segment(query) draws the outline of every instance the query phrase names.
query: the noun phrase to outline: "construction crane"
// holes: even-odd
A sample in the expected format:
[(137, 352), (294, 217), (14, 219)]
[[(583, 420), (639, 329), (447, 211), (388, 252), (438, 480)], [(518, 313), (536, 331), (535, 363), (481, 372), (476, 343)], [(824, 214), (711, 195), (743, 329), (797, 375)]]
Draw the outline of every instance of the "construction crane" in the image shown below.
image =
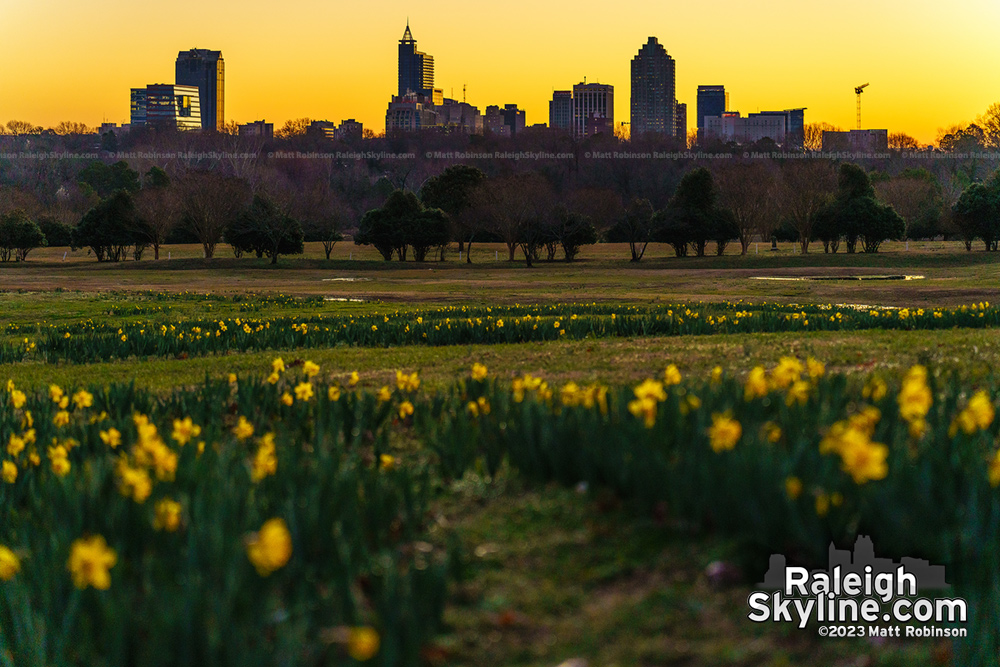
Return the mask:
[(866, 82), (865, 84), (855, 87), (855, 92), (857, 96), (857, 129), (860, 130), (862, 129), (861, 122), (861, 96), (863, 89), (870, 85)]

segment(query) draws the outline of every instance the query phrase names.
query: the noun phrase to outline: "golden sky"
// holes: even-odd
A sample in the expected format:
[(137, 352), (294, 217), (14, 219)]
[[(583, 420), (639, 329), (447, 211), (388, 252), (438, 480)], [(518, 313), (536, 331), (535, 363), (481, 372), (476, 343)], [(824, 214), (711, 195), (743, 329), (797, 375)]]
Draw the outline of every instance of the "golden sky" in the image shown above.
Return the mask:
[(933, 141), (937, 128), (971, 120), (1000, 98), (1000, 44), (994, 33), (1000, 23), (1000, 4), (994, 0), (849, 0), (824, 4), (799, 0), (715, 0), (709, 4), (635, 0), (618, 3), (522, 0), (476, 3), (455, 0), (421, 3), (386, 0), (364, 3), (324, 0), (238, 0), (146, 2), (127, 0), (0, 0), (0, 123), (14, 118), (50, 127), (63, 120), (128, 122), (130, 87), (172, 82), (177, 51), (195, 47), (222, 50), (226, 65), (226, 119), (247, 122), (263, 118), (280, 126), (287, 118), (306, 117), (336, 121), (353, 117), (376, 131), (383, 130), (386, 105), (397, 87), (397, 44), (408, 18), (419, 49), (435, 57), (436, 86), (459, 98), (466, 83), (469, 103), (477, 105), (516, 103), (526, 110), (527, 124), (546, 122), (552, 89), (567, 89), (584, 79), (615, 85), (615, 122), (628, 121), (630, 60), (650, 35), (657, 37), (677, 63), (677, 97), (688, 104), (689, 126), (695, 126), (695, 94), (698, 84), (725, 84), (732, 109), (744, 112), (806, 106), (806, 122), (824, 121), (847, 128), (855, 127), (855, 84), (871, 83), (863, 96), (863, 126), (908, 132), (924, 142)]

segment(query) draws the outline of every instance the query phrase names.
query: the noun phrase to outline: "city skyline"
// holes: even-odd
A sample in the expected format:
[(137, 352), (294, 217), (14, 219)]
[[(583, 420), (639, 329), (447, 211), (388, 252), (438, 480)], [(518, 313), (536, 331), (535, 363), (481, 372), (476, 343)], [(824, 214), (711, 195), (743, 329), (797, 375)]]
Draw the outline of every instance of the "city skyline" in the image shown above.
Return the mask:
[[(836, 11), (803, 8), (789, 0), (773, 1), (767, 11), (748, 10), (734, 0), (722, 0), (712, 32), (683, 28), (703, 21), (694, 9), (631, 1), (618, 15), (643, 17), (642, 21), (609, 21), (598, 12), (565, 12), (565, 2), (541, 6), (515, 2), (508, 18), (473, 9), (458, 20), (448, 8), (426, 9), (417, 14), (399, 2), (389, 1), (373, 19), (371, 10), (302, 0), (282, 5), (282, 12), (259, 0), (240, 3), (218, 2), (207, 5), (181, 0), (170, 13), (115, 0), (96, 0), (83, 6), (59, 0), (4, 0), (0, 5), (0, 53), (7, 65), (0, 71), (0, 122), (18, 118), (48, 127), (69, 119), (97, 127), (102, 121), (128, 122), (128, 90), (138, 84), (172, 82), (177, 51), (198, 47), (223, 51), (226, 59), (226, 121), (249, 122), (263, 118), (279, 127), (286, 120), (355, 118), (372, 128), (383, 127), (386, 105), (398, 84), (398, 41), (407, 20), (423, 51), (435, 56), (435, 86), (459, 101), (465, 84), (469, 103), (483, 109), (490, 104), (515, 103), (526, 112), (527, 124), (547, 122), (552, 90), (564, 90), (583, 80), (616, 86), (615, 123), (629, 117), (631, 57), (653, 35), (677, 62), (677, 100), (689, 106), (688, 129), (693, 128), (697, 85), (722, 84), (730, 94), (730, 107), (743, 113), (807, 105), (810, 122), (826, 122), (848, 129), (854, 127), (854, 86), (871, 80), (863, 101), (864, 126), (911, 134), (924, 144), (933, 141), (938, 129), (973, 120), (1000, 97), (1000, 75), (988, 67), (1000, 54), (988, 30), (1000, 16), (1000, 8), (982, 0), (964, 0), (943, 15), (940, 3), (881, 1), (848, 3)], [(491, 58), (491, 44), (509, 44), (502, 58)], [(863, 31), (856, 28), (859, 11), (865, 18)]]

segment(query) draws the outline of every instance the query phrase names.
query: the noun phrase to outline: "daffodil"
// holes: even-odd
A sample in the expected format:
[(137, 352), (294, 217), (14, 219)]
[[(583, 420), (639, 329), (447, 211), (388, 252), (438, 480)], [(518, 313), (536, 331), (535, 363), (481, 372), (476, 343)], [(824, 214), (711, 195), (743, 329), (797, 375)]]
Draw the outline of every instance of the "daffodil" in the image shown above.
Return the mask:
[(750, 371), (744, 386), (744, 400), (749, 401), (755, 398), (761, 398), (767, 395), (768, 391), (768, 384), (766, 378), (766, 372), (763, 367), (757, 366)]
[(348, 654), (355, 660), (362, 662), (368, 661), (378, 653), (380, 645), (380, 639), (378, 634), (372, 627), (356, 627), (350, 629), (347, 642)]
[(153, 526), (155, 530), (169, 532), (174, 532), (179, 528), (182, 508), (181, 504), (169, 498), (163, 498), (155, 505)]
[(85, 390), (80, 390), (73, 395), (72, 400), (77, 409), (80, 409), (92, 407), (93, 403), (93, 395)]
[(679, 385), (682, 379), (682, 375), (676, 365), (670, 363), (664, 371), (664, 378), (663, 382), (665, 386)]
[(244, 416), (240, 416), (237, 424), (232, 431), (238, 440), (243, 441), (247, 440), (254, 434), (254, 426), (248, 422)]
[(2, 471), (0, 471), (0, 476), (5, 483), (10, 484), (15, 484), (18, 474), (18, 469), (16, 464), (10, 461), (3, 461), (2, 466)]
[(193, 439), (201, 434), (201, 427), (193, 422), (190, 417), (186, 417), (182, 420), (176, 418), (173, 422), (173, 429), (172, 438), (181, 446), (185, 445)]
[(90, 586), (99, 590), (107, 590), (110, 586), (111, 582), (109, 570), (114, 567), (117, 562), (117, 555), (115, 551), (109, 548), (103, 536), (98, 535), (88, 538), (80, 538), (73, 542), (67, 564), (67, 568), (72, 575), (74, 585), (79, 589), (84, 589)]
[(713, 451), (717, 453), (728, 450), (732, 450), (740, 439), (742, 435), (742, 427), (740, 423), (726, 414), (714, 413), (712, 416), (712, 424), (708, 429), (709, 443)]
[(291, 535), (284, 520), (280, 518), (274, 518), (265, 522), (257, 533), (252, 534), (247, 540), (246, 549), (248, 557), (260, 576), (265, 577), (287, 564), (291, 557), (292, 551)]
[(9, 581), (15, 577), (21, 568), (20, 560), (14, 552), (6, 546), (0, 545), (0, 581)]
[(102, 441), (106, 445), (113, 449), (118, 447), (121, 443), (122, 439), (121, 433), (115, 428), (110, 428), (106, 431), (100, 431), (99, 435)]

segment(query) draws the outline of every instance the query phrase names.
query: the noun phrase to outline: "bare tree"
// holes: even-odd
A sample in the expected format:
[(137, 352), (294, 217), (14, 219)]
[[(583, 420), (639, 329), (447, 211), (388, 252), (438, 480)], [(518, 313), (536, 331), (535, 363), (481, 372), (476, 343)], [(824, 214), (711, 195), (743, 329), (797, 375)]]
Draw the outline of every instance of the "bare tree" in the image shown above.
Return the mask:
[(321, 174), (317, 174), (312, 178), (303, 179), (299, 185), (297, 194), (288, 209), (289, 214), (301, 224), (306, 240), (317, 240), (322, 243), (326, 257), (329, 261), (334, 245), (343, 239), (342, 232), (350, 223), (352, 212), (333, 191), (327, 178)]
[(39, 134), (42, 130), (42, 126), (37, 126), (27, 121), (13, 120), (9, 120), (6, 125), (8, 133), (14, 135)]
[(943, 195), (941, 187), (928, 172), (918, 172), (919, 176), (905, 173), (892, 179), (873, 183), (878, 199), (891, 206), (906, 222), (907, 238), (924, 238), (934, 236), (939, 232), (943, 206)]
[(822, 149), (822, 137), (824, 131), (843, 131), (842, 128), (823, 122), (818, 123), (805, 124), (803, 131), (803, 145), (806, 150), (814, 151), (818, 151)]
[(531, 266), (532, 259), (541, 240), (541, 228), (553, 202), (551, 190), (546, 181), (540, 176), (530, 173), (496, 178), (485, 181), (474, 190), (470, 198), (471, 208), (469, 212), (483, 229), (501, 239), (508, 249), (508, 261), (513, 261), (515, 252), (519, 246), (524, 253), (527, 266)]
[(299, 136), (305, 135), (308, 128), (312, 121), (310, 118), (288, 119), (283, 126), (275, 132), (275, 138), (288, 139)]
[(831, 162), (824, 160), (791, 160), (785, 164), (782, 170), (779, 199), (781, 208), (799, 234), (802, 253), (807, 253), (816, 217), (832, 198), (837, 186), (837, 175)]
[(599, 234), (604, 232), (618, 224), (624, 212), (621, 198), (614, 190), (589, 188), (571, 192), (567, 199), (567, 209), (571, 212), (588, 216)]
[(19, 186), (0, 186), (0, 215), (4, 215), (18, 209), (25, 211), (30, 217), (35, 218), (42, 212), (42, 206), (34, 192)]
[(169, 234), (180, 222), (184, 208), (177, 186), (168, 186), (148, 187), (143, 189), (134, 196), (134, 202), (136, 211), (148, 230), (150, 243), (154, 251), (154, 259), (159, 259), (159, 250)]
[(624, 211), (618, 223), (613, 229), (609, 237), (613, 235), (617, 241), (623, 240), (629, 244), (632, 262), (640, 262), (649, 244), (652, 240), (657, 222), (654, 209), (648, 199), (635, 198)]
[(777, 217), (777, 208), (774, 204), (777, 195), (778, 181), (770, 162), (755, 161), (751, 162), (734, 162), (721, 165), (716, 169), (715, 178), (721, 206), (731, 211), (741, 247), (741, 255), (746, 255), (750, 243), (755, 235), (765, 238), (770, 235)]
[(222, 137), (226, 154), (226, 165), (232, 175), (245, 181), (249, 184), (255, 194), (260, 184), (261, 155), (265, 140), (263, 136), (239, 136), (237, 132), (227, 132)]
[(696, 128), (688, 130), (686, 137), (686, 148), (691, 148), (697, 145), (698, 141), (698, 130)]
[(914, 137), (902, 132), (888, 133), (888, 148), (891, 150), (917, 150), (920, 146), (919, 142)]
[(982, 130), (984, 147), (994, 149), (1000, 148), (1000, 102), (991, 104), (984, 114), (977, 118), (976, 125)]
[(223, 176), (207, 171), (191, 171), (179, 180), (178, 186), (183, 202), (183, 214), (185, 224), (203, 246), (205, 258), (212, 258), (216, 246), (221, 239), (226, 226), (246, 209), (251, 199), (250, 187), (241, 179)]
[(61, 136), (77, 134), (91, 134), (95, 131), (83, 123), (72, 121), (62, 121), (53, 129), (56, 134)]

